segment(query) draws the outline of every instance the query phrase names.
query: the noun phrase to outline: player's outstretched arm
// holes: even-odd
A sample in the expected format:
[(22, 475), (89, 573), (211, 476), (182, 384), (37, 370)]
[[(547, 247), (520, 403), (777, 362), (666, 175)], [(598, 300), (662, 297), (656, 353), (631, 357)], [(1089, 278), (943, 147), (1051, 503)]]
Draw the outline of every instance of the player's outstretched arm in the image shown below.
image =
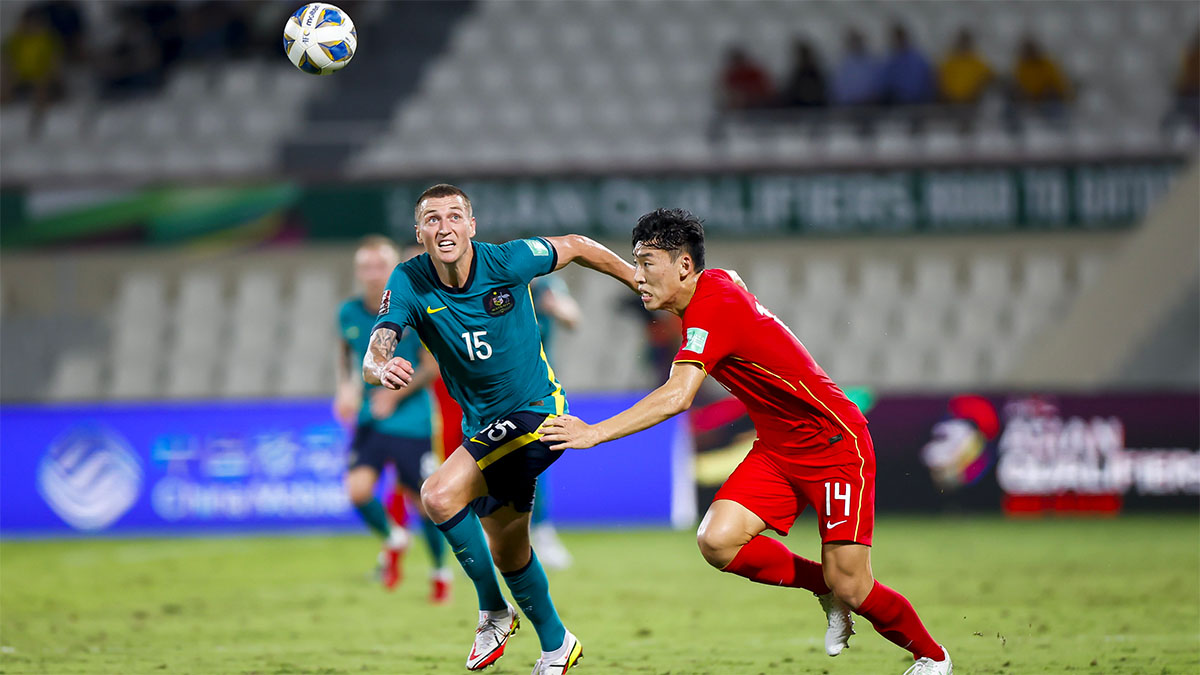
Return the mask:
[(573, 262), (606, 274), (622, 282), (637, 293), (637, 285), (634, 279), (634, 267), (609, 249), (588, 237), (573, 234), (561, 236), (544, 238), (557, 250), (558, 260), (555, 271), (563, 268), (566, 264)]
[(587, 448), (649, 428), (689, 408), (705, 377), (705, 371), (696, 363), (677, 363), (672, 369), (670, 377), (665, 383), (628, 409), (599, 423), (590, 425), (571, 415), (564, 415), (547, 420), (539, 429), (544, 441), (554, 450), (574, 448)]
[(414, 370), (411, 363), (400, 357), (393, 357), (398, 341), (397, 331), (384, 327), (373, 330), (368, 348), (363, 361), (363, 378), (367, 383), (395, 390), (409, 385), (413, 378)]

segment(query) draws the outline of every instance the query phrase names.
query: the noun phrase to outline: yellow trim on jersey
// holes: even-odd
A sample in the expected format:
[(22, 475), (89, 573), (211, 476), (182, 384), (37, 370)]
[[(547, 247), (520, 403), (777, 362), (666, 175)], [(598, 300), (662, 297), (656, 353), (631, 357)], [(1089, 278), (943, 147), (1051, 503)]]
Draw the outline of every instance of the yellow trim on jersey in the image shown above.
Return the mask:
[(785, 383), (794, 391), (798, 391), (796, 387), (786, 379), (767, 368), (761, 365), (751, 361), (737, 357), (730, 356), (731, 359), (745, 363), (755, 367), (769, 374)]
[(865, 488), (865, 461), (860, 451), (858, 440), (858, 436), (851, 431), (850, 427), (843, 422), (823, 401), (814, 395), (811, 391), (802, 381), (798, 379), (798, 383), (803, 387), (810, 397), (823, 407), (834, 420), (853, 438), (855, 446), (855, 451), (860, 463), (860, 494), (858, 502), (858, 520), (856, 523), (854, 538), (857, 539), (858, 528), (861, 522), (861, 514), (862, 494)]
[[(536, 431), (532, 431), (513, 439), (493, 450), (476, 462), (478, 467), (482, 470), (511, 453), (539, 439), (543, 436)], [(544, 421), (550, 419), (555, 416), (551, 415), (546, 417)]]
[(709, 374), (705, 365), (702, 361), (696, 360), (682, 359), (672, 361), (672, 365), (679, 363), (693, 363), (699, 365), (704, 373), (707, 375)]
[[(541, 358), (546, 366), (549, 379), (555, 388), (551, 395), (555, 402), (555, 416), (564, 414), (566, 402), (565, 397), (562, 393), (562, 387), (560, 382), (558, 381), (545, 353), (544, 347), (541, 343), (539, 337), (539, 349)], [(531, 308), (534, 312), (535, 322), (536, 324), (536, 308), (532, 297), (532, 293), (528, 283), (525, 287)]]

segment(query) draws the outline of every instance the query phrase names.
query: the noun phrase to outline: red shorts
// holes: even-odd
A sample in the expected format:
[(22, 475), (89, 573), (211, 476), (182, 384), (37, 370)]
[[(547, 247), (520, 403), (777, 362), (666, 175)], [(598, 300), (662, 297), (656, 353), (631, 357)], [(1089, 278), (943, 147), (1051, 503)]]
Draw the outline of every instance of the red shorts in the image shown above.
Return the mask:
[[(768, 527), (782, 535), (787, 534), (797, 516), (810, 504), (817, 510), (819, 531), (823, 543), (846, 541), (871, 545), (873, 531), (876, 468), (872, 442), (866, 427), (855, 427), (853, 433), (842, 433), (843, 438), (828, 446), (808, 449), (767, 446), (762, 440), (756, 440), (751, 450), (718, 491), (714, 500), (730, 500), (742, 505), (761, 518)], [(813, 453), (820, 453), (819, 466), (813, 466)]]

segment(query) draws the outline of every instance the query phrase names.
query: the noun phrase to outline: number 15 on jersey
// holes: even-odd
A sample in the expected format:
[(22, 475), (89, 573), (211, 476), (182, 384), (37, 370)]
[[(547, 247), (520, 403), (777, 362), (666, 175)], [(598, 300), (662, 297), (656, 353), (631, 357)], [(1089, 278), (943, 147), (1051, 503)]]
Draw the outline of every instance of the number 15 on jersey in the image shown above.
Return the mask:
[(487, 331), (475, 331), (473, 332), (464, 332), (459, 336), (465, 341), (469, 361), (482, 360), (486, 360), (492, 356), (492, 348), (490, 344), (483, 339), (487, 335)]

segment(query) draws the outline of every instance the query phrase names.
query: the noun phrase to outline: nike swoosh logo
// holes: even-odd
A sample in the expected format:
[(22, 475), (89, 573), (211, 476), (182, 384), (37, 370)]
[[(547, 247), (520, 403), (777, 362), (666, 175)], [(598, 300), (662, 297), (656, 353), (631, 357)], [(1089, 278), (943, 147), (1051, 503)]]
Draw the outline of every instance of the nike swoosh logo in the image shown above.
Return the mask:
[(474, 438), (473, 438), (468, 439), (472, 442), (475, 442), (487, 446), (487, 443), (484, 442)]
[(427, 305), (427, 314), (433, 314), (442, 310), (446, 309), (446, 306), (438, 307), (440, 308), (435, 309)]
[(831, 529), (843, 523), (848, 522), (848, 519), (844, 519), (839, 521), (827, 523), (826, 528)]

